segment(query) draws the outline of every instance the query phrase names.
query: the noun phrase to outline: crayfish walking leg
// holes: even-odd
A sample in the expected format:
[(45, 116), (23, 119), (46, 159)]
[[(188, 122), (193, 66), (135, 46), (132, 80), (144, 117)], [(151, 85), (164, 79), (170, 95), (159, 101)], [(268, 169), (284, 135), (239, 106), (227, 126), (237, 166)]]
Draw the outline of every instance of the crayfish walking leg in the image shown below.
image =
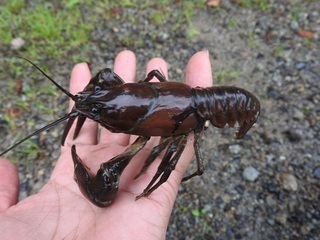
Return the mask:
[[(167, 181), (172, 171), (174, 170), (177, 163), (182, 153), (185, 148), (187, 141), (187, 135), (180, 135), (178, 136), (174, 136), (172, 141), (169, 145), (167, 150), (158, 168), (156, 173), (148, 185), (140, 195), (136, 197), (136, 200), (140, 199), (141, 197), (148, 196), (162, 184)], [(155, 184), (156, 180), (160, 177), (159, 181)]]
[(183, 178), (182, 181), (186, 181), (195, 176), (202, 175), (204, 171), (203, 156), (200, 150), (200, 141), (202, 136), (203, 130), (203, 128), (199, 129), (194, 131), (194, 147), (197, 164), (197, 170), (193, 173)]
[(160, 144), (154, 147), (151, 152), (147, 159), (146, 159), (144, 164), (140, 171), (135, 177), (134, 179), (136, 179), (143, 174), (154, 161), (160, 154), (168, 145), (172, 139), (172, 137), (162, 137), (161, 140)]

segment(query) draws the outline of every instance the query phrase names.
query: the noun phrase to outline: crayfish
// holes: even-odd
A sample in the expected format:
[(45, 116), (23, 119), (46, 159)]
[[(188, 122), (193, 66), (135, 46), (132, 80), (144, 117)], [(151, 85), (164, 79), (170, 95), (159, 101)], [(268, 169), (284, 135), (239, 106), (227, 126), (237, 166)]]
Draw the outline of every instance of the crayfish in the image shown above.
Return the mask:
[[(152, 149), (136, 178), (143, 174), (158, 156), (165, 150), (164, 156), (154, 176), (148, 185), (136, 199), (149, 195), (169, 178), (186, 146), (188, 135), (193, 132), (194, 136), (193, 144), (198, 167), (195, 172), (183, 178), (184, 181), (203, 173), (204, 169), (203, 158), (199, 147), (202, 134), (209, 123), (218, 128), (223, 128), (227, 125), (233, 128), (236, 124), (239, 126), (236, 135), (236, 139), (241, 139), (257, 120), (260, 113), (260, 102), (254, 95), (245, 89), (229, 86), (211, 87), (203, 88), (199, 87), (193, 88), (183, 83), (175, 82), (168, 82), (164, 75), (158, 70), (151, 71), (144, 80), (137, 83), (125, 83), (118, 75), (108, 68), (99, 71), (90, 81), (83, 91), (73, 95), (63, 88), (33, 63), (27, 60), (33, 65), (64, 93), (76, 103), (70, 113), (63, 117), (24, 138), (0, 154), (1, 156), (29, 138), (68, 119), (62, 138), (61, 144), (63, 145), (71, 127), (77, 118), (77, 123), (73, 138), (77, 137), (86, 119), (92, 119), (111, 132), (132, 134), (140, 137), (122, 153), (101, 165), (97, 173), (93, 174), (83, 163), (81, 159), (77, 154), (75, 145), (72, 146), (71, 152), (74, 165), (74, 178), (84, 196), (98, 207), (107, 207), (116, 197), (121, 174), (134, 156), (141, 150), (152, 136), (161, 136), (160, 143)], [(154, 77), (158, 78), (159, 82), (149, 82)]]

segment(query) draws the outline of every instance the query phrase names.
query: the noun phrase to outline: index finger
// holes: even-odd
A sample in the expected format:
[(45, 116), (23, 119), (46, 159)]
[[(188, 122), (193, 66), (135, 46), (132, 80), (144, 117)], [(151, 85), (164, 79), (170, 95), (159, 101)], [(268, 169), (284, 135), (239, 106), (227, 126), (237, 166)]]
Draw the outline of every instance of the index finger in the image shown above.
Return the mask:
[[(118, 54), (115, 60), (114, 67), (114, 72), (120, 76), (126, 83), (131, 83), (135, 82), (136, 76), (136, 59), (135, 55), (132, 51), (126, 50), (124, 50)], [(104, 128), (103, 127), (100, 134), (100, 138), (99, 142), (102, 143), (112, 142), (123, 146), (127, 146), (129, 142), (130, 136), (131, 135), (120, 133), (113, 133), (108, 130)]]
[[(190, 59), (186, 68), (186, 74), (185, 83), (193, 87), (207, 87), (212, 86), (212, 81), (213, 81), (211, 64), (208, 51), (204, 50), (196, 53)], [(176, 173), (179, 173), (179, 179), (181, 180), (191, 160), (194, 153), (194, 149), (191, 145), (187, 145), (181, 157), (180, 158), (185, 160), (179, 162), (176, 167)]]
[[(76, 139), (73, 140), (73, 134), (76, 127), (76, 123), (73, 123), (69, 132), (66, 138), (65, 145), (68, 146), (76, 142), (77, 145), (82, 144), (96, 144), (97, 138), (97, 133), (98, 125), (94, 120), (87, 119), (83, 125)], [(70, 91), (73, 95), (83, 90), (90, 80), (91, 76), (90, 69), (86, 63), (80, 63), (75, 65), (71, 73), (70, 84)], [(69, 112), (70, 112), (75, 103), (70, 98), (69, 107)]]
[(192, 56), (188, 63), (186, 70), (186, 77), (185, 82), (189, 85), (193, 87), (208, 87), (212, 86), (213, 79), (212, 74), (211, 61), (210, 63), (209, 53), (206, 49), (202, 51), (198, 52)]

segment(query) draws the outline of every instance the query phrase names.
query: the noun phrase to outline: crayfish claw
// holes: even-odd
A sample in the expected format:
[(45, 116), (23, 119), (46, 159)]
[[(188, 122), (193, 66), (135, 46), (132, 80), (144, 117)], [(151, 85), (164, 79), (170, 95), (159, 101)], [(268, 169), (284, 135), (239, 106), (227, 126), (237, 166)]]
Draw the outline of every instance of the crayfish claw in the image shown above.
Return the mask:
[(143, 148), (150, 137), (141, 136), (121, 154), (113, 158), (109, 161), (101, 164), (100, 168), (95, 176), (91, 173), (89, 168), (85, 166), (80, 158), (77, 154), (75, 145), (73, 145), (71, 151), (74, 164), (74, 178), (78, 185), (81, 192), (90, 202), (99, 207), (106, 207), (110, 205), (115, 198), (117, 194), (119, 186), (120, 177), (123, 171), (129, 163), (134, 156)]

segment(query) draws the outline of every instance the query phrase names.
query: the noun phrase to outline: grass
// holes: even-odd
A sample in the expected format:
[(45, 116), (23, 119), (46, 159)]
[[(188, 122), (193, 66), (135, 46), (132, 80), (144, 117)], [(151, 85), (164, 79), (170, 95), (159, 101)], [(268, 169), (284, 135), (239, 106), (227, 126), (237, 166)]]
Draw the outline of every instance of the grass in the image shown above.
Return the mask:
[(235, 70), (224, 69), (220, 70), (219, 70), (216, 75), (217, 83), (220, 84), (225, 84), (231, 81), (236, 78), (240, 75), (240, 71), (239, 70)]
[(180, 24), (181, 22), (186, 21), (189, 27), (188, 30), (187, 36), (189, 39), (194, 37), (199, 34), (199, 32), (192, 24), (192, 16), (194, 15), (194, 11), (196, 8), (200, 8), (201, 6), (205, 6), (205, 1), (182, 1), (181, 5), (182, 13), (181, 17), (180, 18), (180, 22), (178, 21), (175, 27), (176, 29)]
[(194, 217), (198, 218), (202, 215), (206, 213), (206, 209), (193, 209), (191, 212)]
[[(72, 55), (74, 61), (86, 59), (89, 47), (92, 32), (101, 20), (107, 20), (113, 17), (127, 17), (129, 22), (136, 20), (131, 16), (122, 16), (120, 10), (124, 8), (148, 8), (150, 18), (155, 25), (162, 25), (173, 12), (171, 6), (173, 1), (163, 0), (155, 2), (148, 0), (143, 1), (133, 0), (114, 1), (104, 0), (97, 1), (89, 0), (88, 1), (80, 0), (46, 1), (40, 0), (35, 3), (31, 4), (24, 0), (6, 0), (0, 7), (0, 44), (9, 46), (13, 38), (20, 37), (26, 41), (26, 45), (21, 50), (24, 56), (28, 56), (28, 58), (35, 59), (41, 56), (49, 56), (54, 59), (58, 59)], [(180, 9), (177, 19), (175, 28), (178, 28), (182, 23), (187, 22), (191, 25), (191, 19), (197, 7), (204, 6), (204, 1), (197, 1), (183, 1), (175, 3)], [(196, 35), (196, 30), (190, 26), (190, 37)], [(89, 13), (83, 14), (83, 9), (87, 9)]]
[(270, 9), (271, 4), (271, 0), (243, 0), (242, 2), (241, 0), (240, 6), (245, 7), (249, 7), (256, 8), (262, 11), (265, 11)]
[(250, 47), (253, 47), (257, 45), (259, 40), (253, 31), (249, 31), (247, 34), (248, 44)]
[(0, 7), (0, 23), (2, 44), (7, 44), (8, 46), (14, 37), (22, 37), (27, 43), (23, 50), (24, 54), (30, 58), (36, 58), (40, 55), (50, 56), (54, 58), (59, 58), (67, 56), (70, 52), (76, 48), (84, 49), (88, 43), (90, 32), (93, 28), (93, 24), (88, 24), (83, 22), (81, 16), (79, 8), (75, 7), (71, 8), (66, 7), (66, 3), (61, 5), (60, 9), (56, 9), (52, 4), (44, 2), (34, 6), (27, 6), (24, 0), (15, 0), (16, 4), (14, 8), (12, 1), (7, 1), (7, 3)]
[(37, 144), (33, 141), (29, 139), (30, 140), (28, 140), (24, 143), (24, 147), (19, 148), (18, 152), (21, 153), (27, 154), (30, 155), (34, 155), (36, 156), (42, 152), (42, 151)]

